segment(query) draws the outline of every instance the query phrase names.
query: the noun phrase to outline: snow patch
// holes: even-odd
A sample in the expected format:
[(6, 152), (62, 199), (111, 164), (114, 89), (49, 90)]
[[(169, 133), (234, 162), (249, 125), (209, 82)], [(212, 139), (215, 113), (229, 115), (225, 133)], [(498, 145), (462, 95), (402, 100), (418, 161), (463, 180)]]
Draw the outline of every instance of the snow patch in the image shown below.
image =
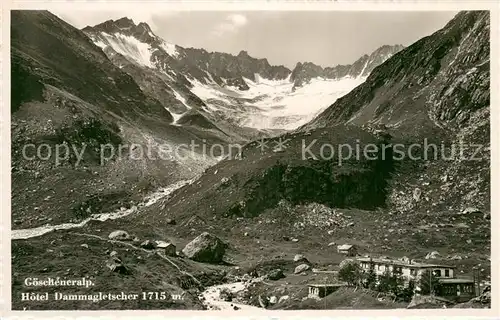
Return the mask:
[(176, 46), (175, 44), (167, 43), (168, 42), (163, 42), (161, 45), (161, 46), (165, 51), (165, 52), (171, 56), (176, 58), (179, 56), (179, 52), (177, 51)]
[[(293, 89), (293, 83), (290, 78), (279, 80), (267, 79), (256, 73), (254, 81), (247, 78), (243, 78), (250, 90), (238, 90), (234, 88), (203, 84), (196, 80), (191, 80), (193, 87), (191, 91), (206, 102), (207, 108), (211, 110), (230, 114), (230, 117), (238, 121), (240, 125), (260, 129), (279, 129), (292, 130), (308, 122), (338, 99), (365, 81), (366, 77), (346, 77), (338, 79), (313, 78), (304, 86)], [(223, 103), (210, 102), (210, 99), (217, 100)]]
[(154, 69), (154, 67), (151, 61), (151, 56), (152, 54), (150, 45), (142, 42), (131, 36), (127, 36), (119, 33), (112, 35), (102, 32), (101, 34), (106, 40), (113, 50), (131, 59), (137, 63), (141, 65), (149, 67)]

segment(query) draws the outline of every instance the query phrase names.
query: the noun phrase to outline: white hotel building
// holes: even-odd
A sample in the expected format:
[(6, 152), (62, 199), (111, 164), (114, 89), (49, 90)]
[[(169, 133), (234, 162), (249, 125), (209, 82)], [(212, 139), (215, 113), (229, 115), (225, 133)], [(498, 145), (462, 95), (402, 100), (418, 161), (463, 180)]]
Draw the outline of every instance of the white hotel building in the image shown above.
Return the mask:
[(429, 270), (434, 273), (434, 277), (441, 279), (454, 278), (455, 267), (446, 265), (421, 263), (408, 260), (398, 260), (378, 258), (363, 257), (357, 259), (363, 271), (369, 271), (372, 264), (377, 276), (382, 275), (388, 270), (391, 274), (398, 273), (407, 280), (418, 280), (425, 272)]

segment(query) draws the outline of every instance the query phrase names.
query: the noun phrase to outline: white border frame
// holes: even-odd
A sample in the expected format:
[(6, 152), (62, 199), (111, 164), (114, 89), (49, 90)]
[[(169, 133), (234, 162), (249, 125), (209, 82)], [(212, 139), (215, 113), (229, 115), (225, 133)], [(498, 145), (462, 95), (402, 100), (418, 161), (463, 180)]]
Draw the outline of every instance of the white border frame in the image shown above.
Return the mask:
[(498, 156), (500, 128), (494, 124), (500, 124), (499, 99), (499, 20), (500, 2), (492, 0), (463, 1), (459, 0), (423, 1), (369, 0), (297, 1), (207, 1), (139, 1), (103, 0), (45, 1), (41, 0), (2, 2), (2, 35), (1, 39), (2, 55), (2, 84), (1, 88), (2, 106), (0, 113), (0, 159), (1, 169), (0, 198), (1, 208), (0, 223), (0, 316), (6, 316), (12, 319), (48, 319), (61, 318), (88, 319), (88, 317), (98, 317), (102, 319), (129, 318), (155, 319), (167, 316), (171, 319), (195, 319), (201, 317), (207, 319), (234, 318), (256, 319), (273, 318), (300, 319), (309, 317), (317, 319), (344, 318), (403, 318), (412, 319), (437, 317), (437, 319), (452, 317), (479, 318), (500, 318), (499, 301), (499, 236), (495, 230), (499, 230), (500, 219), (496, 213), (499, 204), (497, 198), (492, 196), (491, 239), (492, 309), (438, 309), (344, 310), (310, 310), (246, 312), (242, 310), (233, 312), (219, 311), (201, 311), (163, 310), (147, 311), (134, 310), (72, 311), (11, 311), (11, 242), (10, 238), (11, 218), (10, 195), (11, 191), (10, 168), (10, 10), (26, 9), (37, 10), (50, 10), (63, 8), (79, 10), (92, 10), (115, 9), (119, 3), (120, 10), (146, 10), (143, 8), (153, 6), (171, 10), (220, 11), (272, 11), (276, 10), (303, 11), (331, 10), (336, 11), (441, 11), (490, 10), (490, 54), (491, 76), (490, 80), (491, 124), (491, 195), (496, 195), (500, 189), (495, 178), (499, 177), (500, 161)]

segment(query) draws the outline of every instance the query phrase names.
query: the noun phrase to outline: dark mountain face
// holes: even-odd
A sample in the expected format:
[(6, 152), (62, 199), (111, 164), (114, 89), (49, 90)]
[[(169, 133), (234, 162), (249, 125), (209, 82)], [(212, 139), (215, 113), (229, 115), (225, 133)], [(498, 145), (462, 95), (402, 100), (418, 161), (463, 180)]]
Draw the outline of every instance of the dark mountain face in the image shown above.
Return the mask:
[(355, 78), (368, 76), (374, 68), (382, 63), (396, 53), (403, 49), (404, 47), (400, 45), (389, 46), (388, 44), (379, 48), (369, 55), (364, 55), (352, 64), (348, 65), (338, 65), (334, 67), (329, 67), (323, 68), (310, 62), (301, 63), (299, 62), (291, 73), (291, 79), (294, 83), (294, 88), (299, 87), (313, 78), (320, 77), (331, 79), (339, 79), (345, 77), (350, 77)]
[(108, 34), (120, 33), (125, 35), (132, 36), (138, 39), (143, 42), (150, 44), (159, 44), (159, 40), (152, 32), (148, 24), (144, 23), (140, 23), (137, 25), (129, 18), (124, 17), (115, 21), (111, 20), (108, 20), (104, 22), (93, 27), (88, 26), (82, 29), (82, 31), (87, 32), (104, 32)]

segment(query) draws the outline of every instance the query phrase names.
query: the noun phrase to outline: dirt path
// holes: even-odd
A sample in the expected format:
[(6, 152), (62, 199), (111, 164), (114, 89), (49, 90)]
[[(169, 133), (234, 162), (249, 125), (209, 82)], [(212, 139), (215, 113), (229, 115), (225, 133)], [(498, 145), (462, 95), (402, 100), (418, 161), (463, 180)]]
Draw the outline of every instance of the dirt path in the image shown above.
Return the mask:
[(182, 180), (165, 187), (161, 188), (145, 197), (143, 201), (136, 206), (123, 210), (117, 210), (113, 212), (104, 213), (92, 215), (92, 216), (78, 223), (65, 223), (57, 225), (47, 225), (39, 227), (24, 229), (11, 230), (11, 240), (23, 239), (27, 239), (40, 236), (56, 230), (62, 230), (80, 228), (84, 226), (91, 221), (102, 221), (119, 219), (137, 212), (141, 208), (150, 206), (165, 197), (169, 195), (176, 190), (192, 182), (194, 180)]

